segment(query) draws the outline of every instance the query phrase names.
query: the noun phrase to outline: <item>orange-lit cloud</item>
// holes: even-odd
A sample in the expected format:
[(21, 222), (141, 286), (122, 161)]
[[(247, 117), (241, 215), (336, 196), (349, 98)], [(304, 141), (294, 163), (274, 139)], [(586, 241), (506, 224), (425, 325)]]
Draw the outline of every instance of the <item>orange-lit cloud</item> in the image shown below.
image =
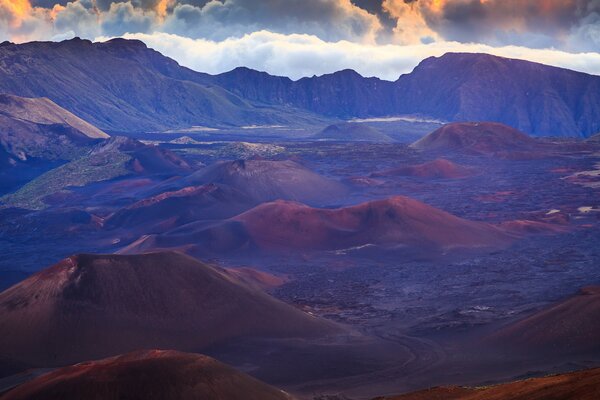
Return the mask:
[(156, 12), (159, 18), (163, 19), (166, 17), (169, 10), (171, 8), (175, 5), (175, 0), (159, 0), (154, 9)]
[(32, 7), (29, 0), (0, 0), (0, 12), (4, 15), (11, 27), (19, 27), (22, 23), (25, 18), (31, 13)]
[(557, 49), (572, 52), (600, 52), (600, 0), (147, 0), (0, 0), (0, 41), (59, 40), (76, 36), (91, 39), (101, 36), (121, 36), (125, 34), (173, 34), (183, 38), (207, 40), (218, 43), (259, 32), (287, 35), (299, 34), (317, 38), (327, 43), (346, 41), (362, 45), (379, 45), (390, 44), (407, 45), (436, 44), (450, 48), (449, 43), (478, 44), (495, 47), (516, 46), (520, 48)]

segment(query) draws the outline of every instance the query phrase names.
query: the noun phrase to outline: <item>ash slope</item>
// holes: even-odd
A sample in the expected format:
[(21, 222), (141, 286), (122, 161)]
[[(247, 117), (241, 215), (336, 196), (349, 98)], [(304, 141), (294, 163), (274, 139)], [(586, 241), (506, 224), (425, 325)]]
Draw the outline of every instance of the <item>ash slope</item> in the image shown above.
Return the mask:
[(525, 380), (480, 388), (448, 387), (440, 387), (393, 397), (378, 398), (377, 400), (574, 400), (594, 400), (600, 398), (600, 369), (592, 369), (572, 373)]
[(99, 139), (105, 139), (109, 137), (106, 133), (74, 115), (46, 98), (26, 98), (4, 94), (0, 94), (0, 147), (0, 152), (7, 157), (0, 160), (0, 167), (25, 162), (32, 158), (51, 160), (69, 160), (79, 155)]
[(158, 248), (186, 248), (192, 252), (207, 253), (219, 253), (235, 251), (290, 251), (295, 252), (330, 251), (372, 247), (391, 250), (401, 249), (442, 251), (464, 248), (471, 249), (500, 247), (513, 241), (513, 236), (490, 224), (465, 220), (407, 197), (397, 196), (389, 199), (368, 202), (354, 206), (335, 209), (320, 209), (289, 201), (279, 201), (263, 204), (224, 222), (211, 226), (190, 224), (162, 235), (144, 237), (127, 248), (125, 252), (138, 252)]
[(246, 195), (248, 199), (256, 204), (281, 199), (299, 201), (317, 205), (329, 204), (339, 202), (348, 191), (341, 183), (318, 174), (296, 162), (289, 160), (280, 161), (262, 160), (238, 160), (236, 161), (223, 161), (213, 164), (177, 181), (168, 184), (160, 189), (178, 189), (190, 186), (210, 184), (226, 185)]
[(477, 155), (502, 155), (515, 152), (532, 150), (535, 148), (536, 142), (524, 133), (505, 125), (491, 122), (468, 122), (466, 123), (453, 123), (445, 125), (412, 144), (411, 147), (425, 151), (442, 152), (454, 152)]
[(522, 352), (546, 355), (555, 354), (600, 354), (600, 286), (585, 287), (577, 295), (549, 307), (504, 328), (486, 340), (500, 346), (518, 349)]
[(214, 343), (245, 336), (280, 337), (314, 337), (339, 331), (333, 323), (313, 317), (298, 310), (240, 282), (229, 274), (181, 254), (167, 252), (133, 256), (111, 255), (79, 255), (68, 258), (12, 287), (0, 294), (0, 353), (12, 359), (38, 366), (62, 365), (147, 348), (166, 348), (187, 351), (196, 351)]
[(160, 350), (140, 351), (102, 360), (87, 362), (59, 369), (45, 374), (10, 391), (1, 398), (5, 400), (83, 399), (88, 398), (107, 400), (134, 399), (145, 399), (218, 400), (292, 400), (291, 396), (280, 390), (263, 383), (207, 356)]

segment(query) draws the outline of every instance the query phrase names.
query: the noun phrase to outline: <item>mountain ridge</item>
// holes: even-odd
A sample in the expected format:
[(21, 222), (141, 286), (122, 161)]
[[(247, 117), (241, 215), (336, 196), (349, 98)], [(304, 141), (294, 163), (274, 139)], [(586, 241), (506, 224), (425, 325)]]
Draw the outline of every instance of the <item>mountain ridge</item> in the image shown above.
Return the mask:
[(348, 69), (328, 74), (294, 80), (243, 67), (215, 75), (193, 71), (149, 48), (143, 42), (118, 39), (96, 43), (79, 39), (60, 42), (32, 42), (19, 45), (10, 43), (0, 46), (0, 91), (28, 97), (46, 97), (100, 128), (118, 131), (156, 131), (196, 126), (231, 127), (253, 125), (285, 125), (314, 124), (325, 119), (343, 119), (405, 115), (420, 115), (453, 122), (488, 121), (503, 123), (535, 136), (587, 137), (600, 131), (600, 120), (596, 116), (600, 107), (600, 77), (584, 73), (527, 61), (500, 57), (482, 53), (447, 53), (440, 57), (427, 57), (410, 73), (401, 75), (395, 82), (365, 76)]

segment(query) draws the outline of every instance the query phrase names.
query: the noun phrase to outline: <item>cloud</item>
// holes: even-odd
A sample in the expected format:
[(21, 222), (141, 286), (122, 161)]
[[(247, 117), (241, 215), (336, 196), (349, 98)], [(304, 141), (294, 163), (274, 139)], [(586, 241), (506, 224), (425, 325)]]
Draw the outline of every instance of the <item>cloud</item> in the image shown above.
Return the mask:
[(483, 52), (511, 58), (518, 58), (600, 75), (600, 53), (572, 53), (556, 50), (533, 49), (516, 46), (494, 47), (482, 44), (468, 44), (457, 42), (435, 42), (428, 44), (419, 43), (410, 45), (382, 45), (345, 41), (329, 42), (312, 35), (300, 34), (282, 34), (265, 31), (259, 31), (237, 38), (232, 38), (221, 41), (214, 41), (203, 39), (193, 39), (166, 33), (138, 34), (126, 34), (126, 38), (142, 40), (150, 47), (176, 60), (181, 64), (195, 70), (213, 74), (228, 71), (239, 66), (244, 66), (278, 75), (288, 76), (297, 79), (301, 77), (329, 73), (348, 68), (352, 68), (365, 76), (375, 76), (389, 80), (395, 80), (403, 73), (408, 73), (423, 59), (432, 56), (440, 56), (447, 52)]
[(37, 40), (60, 36), (70, 32), (85, 38), (91, 38), (96, 35), (118, 36), (126, 32), (135, 33), (158, 32), (174, 33), (182, 36), (220, 40), (231, 37), (240, 37), (245, 34), (264, 29), (281, 33), (305, 33), (317, 36), (325, 40), (349, 40), (361, 42), (374, 42), (382, 28), (378, 17), (348, 0), (134, 0), (74, 0), (70, 1), (32, 0), (0, 0), (0, 38), (15, 41)]
[(50, 17), (52, 10), (38, 7), (33, 7), (28, 0), (0, 0), (0, 39), (9, 39), (17, 41), (24, 41), (31, 37), (47, 37), (51, 36), (52, 30), (50, 26)]
[(222, 1), (211, 1), (201, 6), (189, 4), (177, 4), (166, 19), (161, 31), (197, 38), (220, 40), (230, 37), (237, 37), (259, 30), (267, 30), (280, 33), (303, 33), (315, 35), (326, 40), (349, 40), (374, 42), (381, 25), (376, 16), (346, 0), (226, 0)]
[(128, 32), (149, 32), (157, 22), (159, 16), (155, 10), (151, 8), (146, 9), (140, 7), (136, 7), (130, 2), (124, 3), (112, 3), (107, 12), (101, 14), (100, 21), (101, 31), (106, 34), (107, 33), (111, 35), (118, 36)]
[[(425, 33), (429, 31), (431, 36), (440, 38), (444, 40), (468, 43), (478, 42), (496, 46), (517, 45), (535, 48), (561, 48), (565, 50), (599, 50), (597, 32), (598, 20), (594, 15), (600, 12), (600, 0), (384, 0), (382, 7), (398, 21), (395, 31), (398, 41), (406, 42), (405, 31)], [(575, 34), (593, 34), (592, 46), (577, 42)], [(418, 21), (417, 27), (410, 25)]]
[(325, 73), (352, 67), (363, 74), (395, 80), (401, 72), (407, 72), (423, 58), (451, 51), (484, 52), (542, 62), (588, 72), (599, 73), (598, 61), (600, 46), (600, 0), (10, 0), (0, 0), (0, 41), (59, 40), (76, 36), (87, 38), (128, 36), (141, 38), (158, 50), (195, 69), (216, 73), (242, 65), (278, 74), (296, 77)]

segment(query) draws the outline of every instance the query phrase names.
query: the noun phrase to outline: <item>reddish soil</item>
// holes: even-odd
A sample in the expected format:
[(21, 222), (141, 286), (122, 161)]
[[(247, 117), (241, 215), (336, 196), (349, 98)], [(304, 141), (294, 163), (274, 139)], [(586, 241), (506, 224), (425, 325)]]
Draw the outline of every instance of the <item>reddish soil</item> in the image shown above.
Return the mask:
[(582, 354), (600, 351), (600, 287), (593, 286), (582, 289), (579, 294), (536, 313), (504, 328), (491, 336), (486, 340), (503, 347), (516, 348), (529, 353), (550, 354)]
[(98, 399), (107, 400), (133, 399), (234, 400), (288, 400), (292, 397), (276, 388), (267, 385), (211, 358), (203, 355), (182, 353), (174, 351), (152, 350), (150, 351), (139, 351), (98, 361), (87, 362), (59, 369), (41, 376), (10, 391), (3, 396), (2, 400)]
[(547, 377), (530, 379), (488, 387), (476, 388), (446, 387), (435, 388), (408, 394), (393, 397), (379, 398), (379, 400), (575, 400), (595, 400), (600, 398), (600, 369), (591, 369), (583, 371)]
[(184, 255), (170, 252), (131, 256), (113, 255), (79, 255), (68, 258), (55, 265), (36, 274), (0, 294), (0, 353), (10, 358), (35, 365), (63, 365), (84, 360), (99, 358), (143, 348), (168, 348), (186, 351), (201, 349), (211, 344), (242, 336), (299, 337), (319, 336), (340, 330), (336, 325), (309, 315), (233, 278), (228, 274)]
[(474, 171), (470, 168), (462, 166), (448, 160), (440, 158), (432, 161), (421, 164), (390, 169), (384, 171), (372, 173), (370, 177), (403, 176), (407, 176), (431, 179), (459, 179), (468, 177), (474, 175)]
[(412, 147), (423, 150), (432, 151), (454, 151), (473, 154), (485, 154), (492, 155), (497, 153), (503, 155), (503, 158), (513, 152), (521, 153), (534, 147), (535, 141), (522, 132), (508, 126), (499, 123), (485, 122), (469, 122), (467, 123), (454, 123), (448, 124), (431, 133), (413, 144)]

